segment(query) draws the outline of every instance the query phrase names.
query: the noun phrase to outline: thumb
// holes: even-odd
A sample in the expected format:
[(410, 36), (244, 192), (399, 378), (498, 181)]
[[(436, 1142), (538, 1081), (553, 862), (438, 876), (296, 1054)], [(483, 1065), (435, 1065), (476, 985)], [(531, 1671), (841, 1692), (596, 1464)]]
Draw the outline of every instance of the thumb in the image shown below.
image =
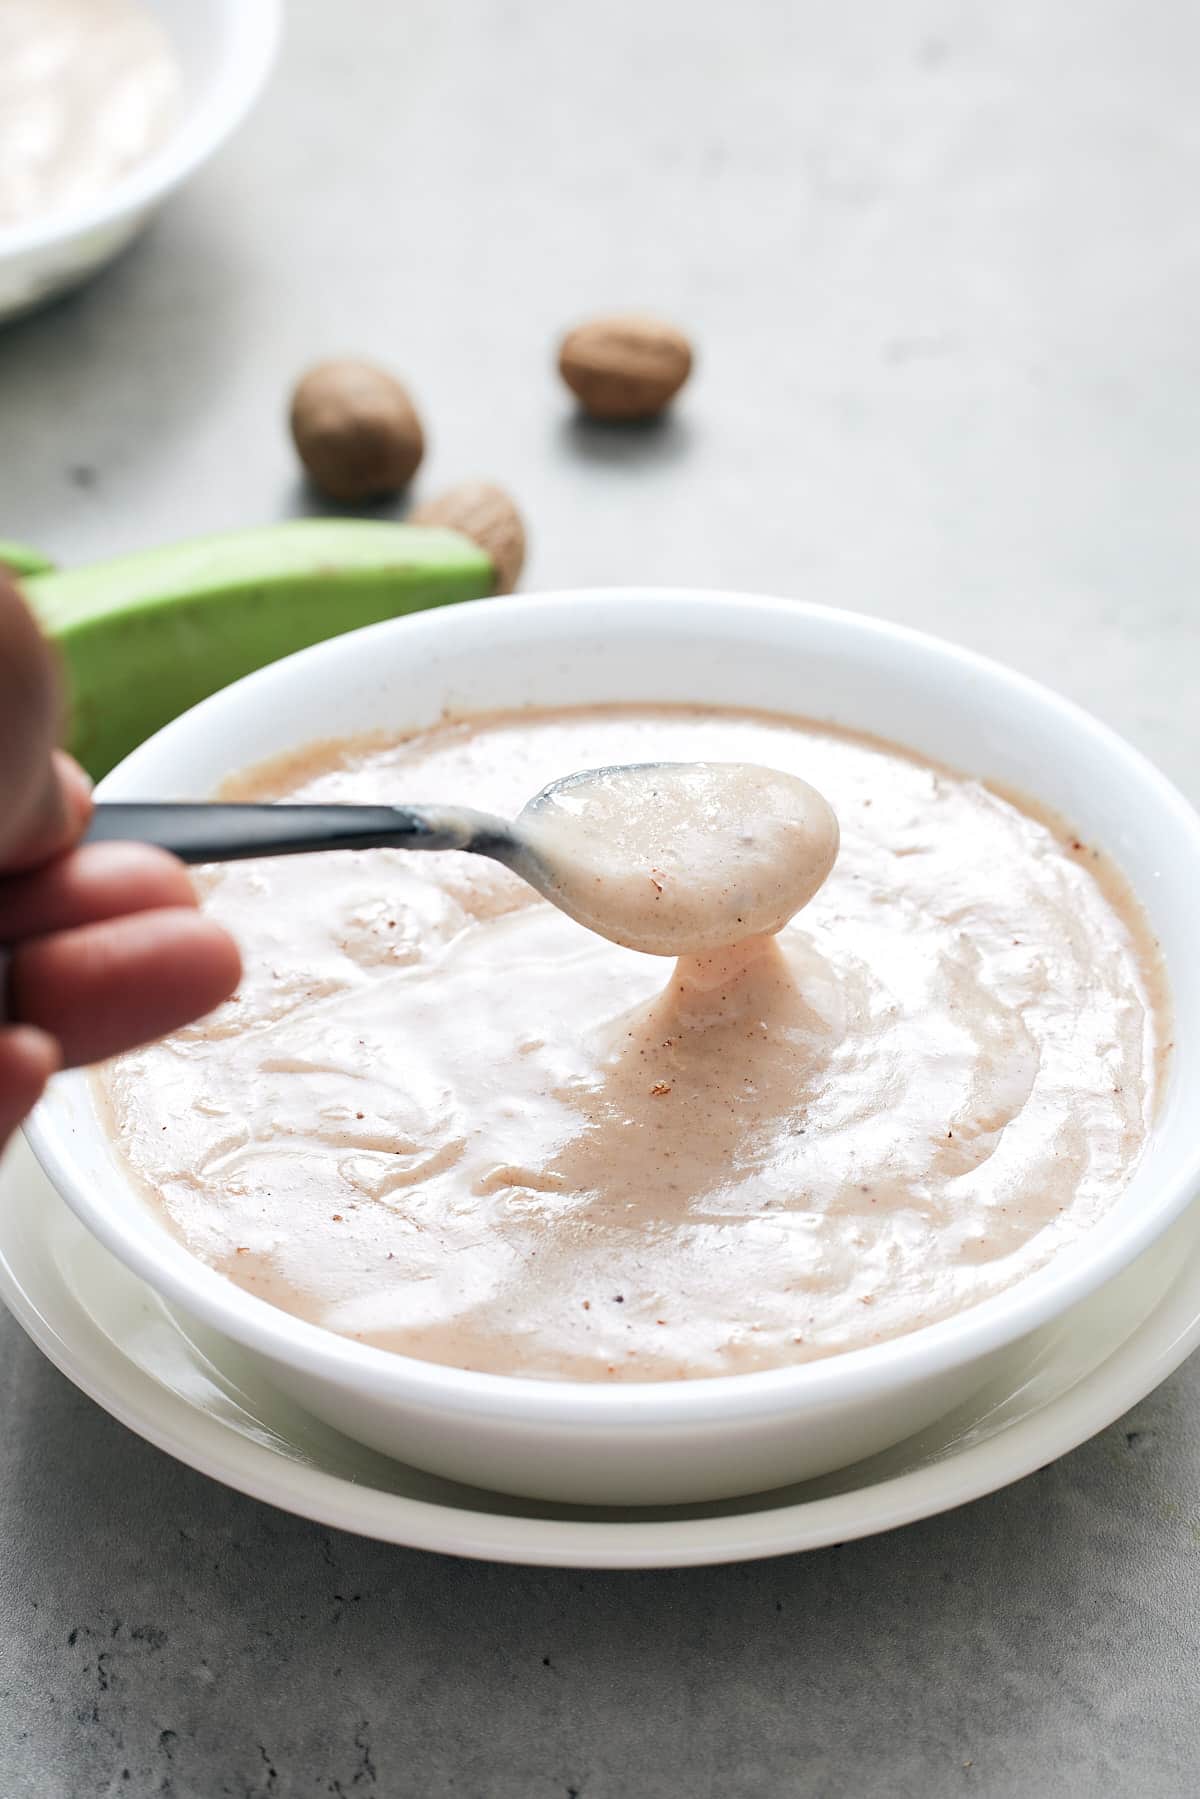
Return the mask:
[(17, 848), (29, 840), (54, 839), (64, 824), (65, 797), (52, 756), (60, 715), (61, 701), (57, 669), (52, 655), (14, 582), (0, 569), (0, 769), (4, 773), (0, 793), (0, 868), (4, 868)]

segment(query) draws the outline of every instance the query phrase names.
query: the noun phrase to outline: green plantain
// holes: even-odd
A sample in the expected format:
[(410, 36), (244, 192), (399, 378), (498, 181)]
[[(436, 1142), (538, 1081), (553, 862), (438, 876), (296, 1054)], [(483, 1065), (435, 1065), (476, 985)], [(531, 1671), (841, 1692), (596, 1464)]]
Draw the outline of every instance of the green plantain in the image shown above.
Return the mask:
[(485, 551), (459, 532), (375, 521), (321, 519), (290, 522), (201, 539), (76, 569), (33, 574), (22, 585), (43, 628), (62, 653), (70, 692), (70, 750), (97, 779), (140, 742), (191, 705), (256, 668), (321, 640), (382, 620), (425, 608), (489, 595), (497, 585), (492, 561)]

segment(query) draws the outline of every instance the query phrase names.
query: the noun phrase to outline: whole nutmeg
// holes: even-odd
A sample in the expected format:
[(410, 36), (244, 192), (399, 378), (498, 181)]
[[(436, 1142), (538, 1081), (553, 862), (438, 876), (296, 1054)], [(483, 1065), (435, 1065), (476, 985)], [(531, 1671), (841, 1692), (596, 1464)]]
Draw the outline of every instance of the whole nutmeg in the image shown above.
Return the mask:
[(491, 559), (495, 575), (495, 593), (509, 593), (514, 589), (525, 559), (526, 535), (522, 518), (512, 498), (498, 486), (485, 482), (473, 481), (461, 484), (414, 509), (408, 516), (409, 523), (455, 530), (473, 540)]
[(559, 350), (559, 370), (589, 416), (605, 421), (632, 421), (653, 417), (662, 411), (686, 382), (694, 360), (689, 340), (673, 326), (644, 314), (610, 315), (576, 327), (564, 339)]
[(419, 418), (404, 386), (383, 367), (355, 359), (336, 359), (316, 365), (301, 377), (293, 392), (290, 411), (291, 430), (299, 456), (312, 481), (328, 495), (339, 501), (358, 501), (396, 492), (407, 485), (421, 462), (425, 441)]

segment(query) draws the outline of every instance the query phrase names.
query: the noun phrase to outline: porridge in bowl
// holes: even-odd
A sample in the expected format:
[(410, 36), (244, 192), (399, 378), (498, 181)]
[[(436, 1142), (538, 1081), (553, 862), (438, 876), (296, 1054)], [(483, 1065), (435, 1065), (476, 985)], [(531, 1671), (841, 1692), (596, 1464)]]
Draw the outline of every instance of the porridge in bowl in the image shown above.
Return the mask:
[[(406, 739), (324, 745), (241, 778), (228, 797), (326, 802), (462, 802), (512, 816), (535, 790), (572, 769), (645, 762), (746, 764), (799, 777), (826, 796), (841, 827), (838, 859), (807, 905), (780, 930), (671, 962), (608, 942), (554, 909), (507, 870), (479, 857), (380, 851), (236, 864), (203, 873), (205, 905), (240, 938), (248, 971), (238, 996), (207, 1021), (113, 1064), (98, 1078), (127, 1166), (190, 1251), (253, 1294), (337, 1333), (408, 1355), (472, 1370), (603, 1382), (693, 1378), (781, 1367), (891, 1339), (975, 1305), (1063, 1253), (1118, 1199), (1142, 1151), (1155, 1105), (1168, 1030), (1157, 952), (1119, 875), (1096, 851), (1032, 809), (884, 743), (784, 717), (703, 708), (617, 706), (453, 720)], [(663, 849), (645, 868), (647, 898), (665, 878)]]

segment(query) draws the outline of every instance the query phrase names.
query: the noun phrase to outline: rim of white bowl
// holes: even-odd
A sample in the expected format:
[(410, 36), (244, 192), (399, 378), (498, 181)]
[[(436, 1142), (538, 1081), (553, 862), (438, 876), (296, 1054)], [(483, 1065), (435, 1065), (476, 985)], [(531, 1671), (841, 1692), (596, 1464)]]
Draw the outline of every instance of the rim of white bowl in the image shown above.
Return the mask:
[(223, 9), (224, 29), (217, 72), (200, 102), (150, 156), (89, 201), (9, 226), (0, 226), (0, 261), (54, 246), (111, 225), (131, 213), (153, 206), (213, 155), (245, 119), (262, 90), (276, 60), (281, 40), (284, 0), (241, 0), (240, 4)]
[[(669, 1423), (700, 1425), (788, 1413), (800, 1401), (824, 1406), (878, 1396), (971, 1363), (1044, 1325), (1103, 1284), (1157, 1239), (1200, 1189), (1200, 1142), (1159, 1177), (1162, 1202), (1105, 1237), (1101, 1226), (1080, 1240), (1075, 1257), (1058, 1257), (1009, 1288), (953, 1316), (890, 1340), (805, 1363), (753, 1373), (607, 1385), (468, 1371), (376, 1348), (308, 1323), (239, 1288), (174, 1242), (177, 1255), (166, 1261), (76, 1173), (65, 1137), (47, 1116), (53, 1095), (40, 1104), (24, 1129), (37, 1159), (61, 1195), (97, 1238), (158, 1292), (227, 1336), (294, 1370), (408, 1405), (586, 1428), (651, 1430)], [(677, 609), (680, 625), (695, 624), (698, 610), (806, 618), (839, 632), (896, 644), (1018, 692), (1059, 719), (1074, 735), (1088, 738), (1105, 759), (1123, 764), (1174, 822), (1180, 852), (1200, 867), (1200, 815), (1148, 758), (1086, 710), (1033, 679), (951, 641), (889, 621), (809, 602), (718, 590), (628, 587), (570, 590), (478, 600), (389, 620), (326, 640), (262, 668), (216, 693), (164, 727), (119, 766), (153, 758), (156, 745), (203, 727), (258, 688), (287, 683), (301, 665), (355, 658), (361, 640), (437, 635), (465, 616), (562, 617), (585, 623), (587, 609), (604, 609), (604, 631), (611, 634), (613, 607), (630, 607), (628, 628), (662, 629), (662, 606)], [(57, 1080), (81, 1083), (87, 1072), (75, 1071)], [(1135, 894), (1143, 890), (1127, 869)]]

